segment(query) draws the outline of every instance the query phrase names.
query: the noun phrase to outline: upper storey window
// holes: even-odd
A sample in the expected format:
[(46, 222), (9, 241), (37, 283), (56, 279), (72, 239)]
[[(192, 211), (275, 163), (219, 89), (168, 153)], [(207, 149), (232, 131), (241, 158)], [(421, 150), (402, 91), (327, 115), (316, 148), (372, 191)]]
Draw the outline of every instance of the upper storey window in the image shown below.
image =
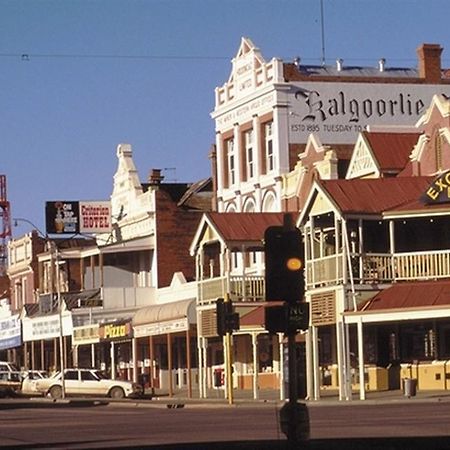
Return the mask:
[(247, 171), (248, 179), (253, 178), (255, 174), (254, 159), (254, 133), (253, 129), (244, 132), (244, 138), (246, 155), (247, 163)]
[(274, 170), (274, 163), (273, 140), (273, 122), (271, 121), (264, 125), (265, 146), (266, 152), (266, 164), (267, 172), (270, 172)]
[(226, 146), (228, 158), (229, 178), (229, 184), (233, 186), (236, 182), (236, 161), (234, 143), (234, 139), (228, 139), (226, 142)]

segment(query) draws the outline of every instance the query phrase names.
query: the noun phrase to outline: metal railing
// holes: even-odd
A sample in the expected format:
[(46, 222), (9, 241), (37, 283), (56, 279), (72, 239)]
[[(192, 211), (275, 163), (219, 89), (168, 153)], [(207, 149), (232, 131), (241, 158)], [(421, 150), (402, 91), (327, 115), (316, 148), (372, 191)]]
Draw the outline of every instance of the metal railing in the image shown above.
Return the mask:
[(322, 285), (329, 285), (342, 283), (346, 281), (344, 267), (347, 267), (347, 274), (352, 274), (354, 282), (359, 284), (370, 283), (391, 283), (397, 281), (408, 281), (434, 279), (450, 278), (450, 250), (431, 251), (388, 254), (382, 253), (360, 254), (351, 254), (349, 260), (343, 260), (343, 254), (338, 254), (306, 261), (307, 282), (310, 287)]
[(265, 285), (264, 276), (237, 276), (233, 275), (228, 278), (226, 277), (219, 277), (202, 280), (198, 282), (199, 296), (199, 300), (201, 304), (206, 304), (210, 303), (218, 298), (223, 297), (228, 293), (233, 301), (257, 301), (264, 300), (265, 294)]

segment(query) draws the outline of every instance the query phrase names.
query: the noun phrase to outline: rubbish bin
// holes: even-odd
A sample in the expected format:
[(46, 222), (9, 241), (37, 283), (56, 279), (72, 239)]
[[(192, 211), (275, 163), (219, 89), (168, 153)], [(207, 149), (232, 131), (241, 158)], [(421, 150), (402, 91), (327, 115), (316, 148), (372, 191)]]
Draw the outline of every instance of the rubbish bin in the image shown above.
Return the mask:
[(219, 388), (223, 386), (224, 382), (223, 375), (224, 377), (224, 372), (222, 368), (217, 368), (215, 369), (214, 370), (214, 386), (215, 388)]
[(417, 386), (417, 379), (413, 378), (406, 378), (402, 381), (404, 381), (404, 395), (409, 398), (415, 396), (416, 396)]

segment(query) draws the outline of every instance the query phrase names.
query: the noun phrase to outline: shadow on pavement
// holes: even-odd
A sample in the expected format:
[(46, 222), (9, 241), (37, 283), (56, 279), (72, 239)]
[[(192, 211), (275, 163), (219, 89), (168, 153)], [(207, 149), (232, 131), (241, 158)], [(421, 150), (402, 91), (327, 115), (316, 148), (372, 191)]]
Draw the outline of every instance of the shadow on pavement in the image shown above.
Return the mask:
[(328, 439), (312, 440), (300, 443), (295, 447), (290, 447), (286, 440), (261, 441), (229, 442), (188, 443), (182, 444), (173, 444), (139, 447), (143, 449), (174, 450), (208, 450), (212, 449), (217, 450), (291, 450), (294, 448), (310, 450), (420, 450), (446, 450), (450, 449), (450, 438), (439, 436), (437, 437), (386, 438), (337, 439)]
[[(292, 450), (296, 449), (305, 450), (417, 450), (445, 450), (450, 449), (450, 438), (439, 436), (437, 437), (386, 438), (337, 439), (328, 439), (312, 440), (300, 443), (296, 446), (290, 446), (286, 440), (259, 441), (257, 440), (238, 442), (231, 441), (223, 442), (204, 442), (171, 444), (161, 445), (162, 444), (148, 446), (144, 445), (140, 445), (135, 447), (129, 445), (122, 447), (118, 445), (112, 448), (124, 448), (132, 450), (144, 449), (151, 450), (228, 450)], [(99, 441), (92, 440), (83, 442), (64, 442), (48, 444), (36, 444), (13, 446), (8, 446), (8, 449), (35, 449), (44, 448), (48, 449), (55, 448), (89, 448), (84, 445), (92, 444), (92, 448), (102, 448)]]

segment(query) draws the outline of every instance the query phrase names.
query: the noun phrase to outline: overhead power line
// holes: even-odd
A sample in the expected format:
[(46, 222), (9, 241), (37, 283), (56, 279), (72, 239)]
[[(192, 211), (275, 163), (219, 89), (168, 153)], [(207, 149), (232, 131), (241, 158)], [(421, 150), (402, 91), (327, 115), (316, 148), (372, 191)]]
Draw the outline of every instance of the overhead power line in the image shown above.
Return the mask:
[[(133, 60), (188, 61), (229, 61), (232, 59), (228, 56), (183, 55), (136, 55), (114, 54), (90, 54), (76, 53), (72, 54), (68, 53), (0, 53), (0, 58), (16, 58), (26, 62), (36, 59), (88, 59), (92, 60), (96, 59), (111, 60)], [(386, 57), (392, 66), (395, 64), (401, 64), (414, 65), (418, 61), (413, 58), (404, 58)], [(343, 56), (347, 63), (357, 62), (360, 64), (369, 64), (378, 59), (363, 57), (365, 58), (352, 58)], [(323, 53), (321, 58), (313, 57), (301, 57), (301, 61), (313, 64), (320, 62), (323, 66), (325, 63), (325, 55)], [(280, 56), (283, 61), (295, 60), (295, 56)], [(450, 59), (443, 58), (441, 61), (444, 65), (450, 65)]]
[(230, 60), (230, 57), (214, 56), (190, 55), (137, 55), (93, 54), (84, 54), (38, 53), (0, 53), (0, 58), (18, 58), (24, 61), (29, 61), (34, 58), (47, 58), (56, 59), (60, 58), (71, 59), (69, 58), (78, 59), (131, 59), (154, 60)]

